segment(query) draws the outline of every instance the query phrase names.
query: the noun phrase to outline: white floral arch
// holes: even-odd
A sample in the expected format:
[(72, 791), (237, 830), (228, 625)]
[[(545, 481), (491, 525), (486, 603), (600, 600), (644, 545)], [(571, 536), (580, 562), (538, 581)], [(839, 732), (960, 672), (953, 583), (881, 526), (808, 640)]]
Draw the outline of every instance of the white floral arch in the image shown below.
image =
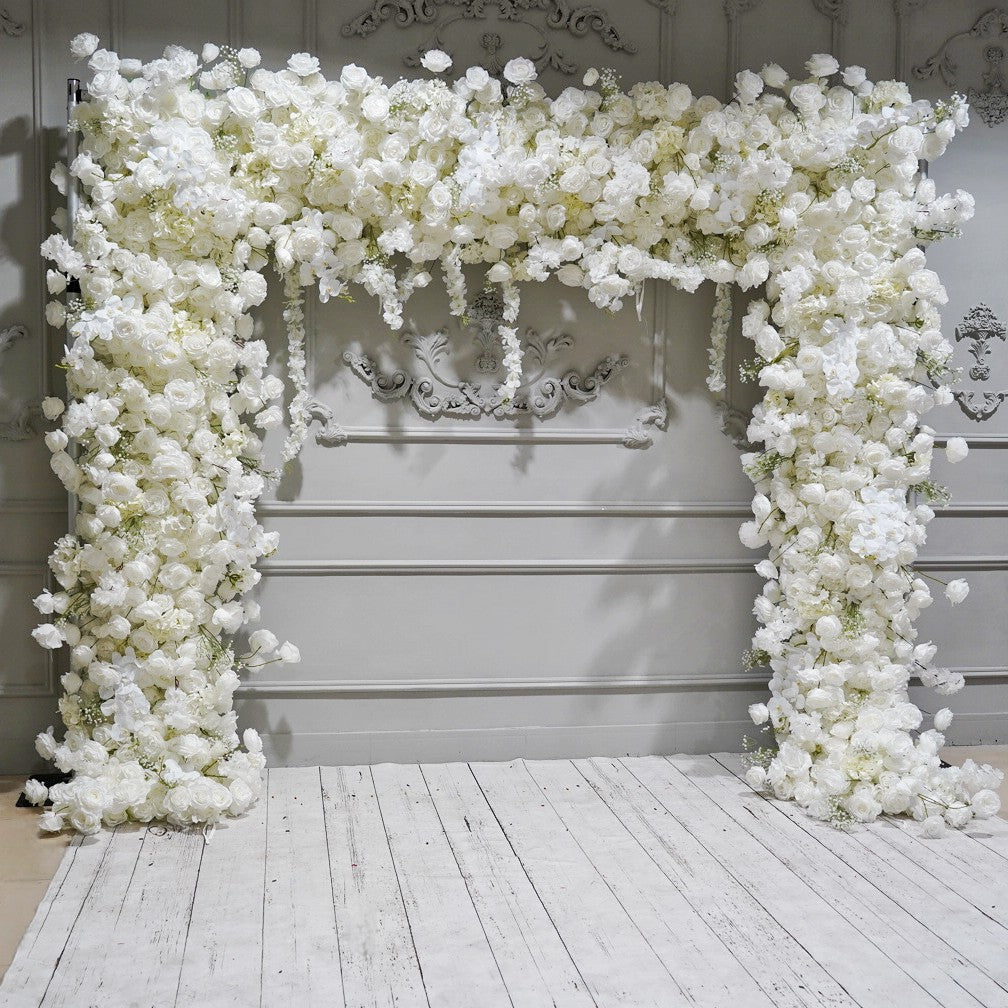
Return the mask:
[[(34, 631), (42, 646), (71, 648), (60, 706), (66, 736), (40, 735), (38, 750), (74, 779), (50, 788), (42, 828), (91, 831), (129, 819), (203, 823), (244, 812), (261, 792), (262, 746), (252, 729), (239, 741), (232, 699), (240, 668), (299, 656), (265, 629), (252, 633), (250, 654), (235, 656), (228, 638), (260, 614), (244, 596), (259, 580), (254, 563), (277, 546), (253, 512), (268, 479), (257, 429), (279, 424), (282, 381), (265, 373), (266, 345), (254, 338), (250, 310), (267, 296), (262, 270), (271, 259), (284, 280), (293, 394), (285, 460), (295, 456), (308, 430), (301, 290), (316, 283), (323, 301), (357, 284), (378, 298), (387, 324), (401, 325), (403, 302), (440, 264), (455, 315), (466, 310), (463, 264), (483, 264), (503, 295), (508, 399), (519, 382), (518, 283), (556, 276), (612, 311), (651, 278), (693, 291), (706, 279), (720, 285), (711, 346), (711, 389), (722, 388), (729, 284), (767, 292), (748, 306), (742, 331), (756, 346), (752, 372), (765, 390), (747, 435), (764, 449), (741, 460), (757, 491), (742, 542), (768, 550), (751, 662), (771, 668), (770, 699), (750, 712), (774, 728), (779, 748), (755, 754), (749, 780), (837, 824), (905, 811), (937, 828), (996, 812), (997, 772), (986, 767), (942, 768), (937, 754), (951, 714), (943, 709), (926, 732), (907, 691), (911, 673), (947, 693), (962, 679), (932, 665), (935, 647), (918, 641), (912, 622), (932, 596), (912, 567), (933, 511), (909, 499), (943, 492), (929, 480), (934, 437), (920, 415), (944, 401), (951, 348), (941, 335), (937, 306), (946, 298), (919, 245), (954, 232), (973, 207), (966, 193), (941, 196), (918, 173), (918, 159), (934, 160), (967, 120), (965, 104), (914, 102), (902, 82), (866, 82), (864, 70), (814, 55), (801, 81), (776, 66), (739, 74), (733, 102), (693, 96), (686, 85), (637, 84), (625, 93), (605, 71), (550, 100), (527, 59), (511, 60), (501, 82), (476, 67), (450, 85), (437, 78), (386, 84), (353, 64), (328, 82), (314, 57), (297, 53), (279, 73), (258, 68), (259, 53), (206, 46), (201, 56), (174, 46), (148, 64), (120, 58), (83, 34), (72, 45), (94, 72), (76, 118), (83, 144), (69, 171), (84, 190), (71, 242), (56, 234), (43, 245), (52, 295), (78, 282), (80, 294), (49, 304), (49, 322), (67, 327), (68, 402), (46, 400), (53, 469), (81, 502), (75, 531), (59, 540), (49, 562), (60, 589), (35, 600), (51, 621)], [(421, 61), (435, 75), (449, 69), (449, 57), (435, 50)], [(966, 596), (965, 581), (945, 589), (953, 603)], [(29, 795), (41, 804), (47, 789), (33, 781)], [(949, 457), (966, 454), (962, 439), (952, 439)]]

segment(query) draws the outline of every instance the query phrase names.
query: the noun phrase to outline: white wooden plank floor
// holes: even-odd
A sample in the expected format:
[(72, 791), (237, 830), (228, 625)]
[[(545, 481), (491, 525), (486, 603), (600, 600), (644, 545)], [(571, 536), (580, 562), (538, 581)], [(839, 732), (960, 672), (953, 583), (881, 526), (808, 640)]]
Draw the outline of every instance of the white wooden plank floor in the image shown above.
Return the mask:
[(0, 988), (1, 1008), (166, 1008), (308, 1008), (671, 1008), (682, 1004), (720, 1008), (961, 1008), (1008, 1008), (1008, 822), (997, 818), (934, 842), (920, 838), (915, 824), (887, 821), (849, 833), (838, 832), (749, 790), (738, 757), (721, 755), (501, 763), (282, 769), (269, 770), (267, 797), (248, 817), (218, 829), (208, 846), (199, 831), (126, 826), (71, 844)]

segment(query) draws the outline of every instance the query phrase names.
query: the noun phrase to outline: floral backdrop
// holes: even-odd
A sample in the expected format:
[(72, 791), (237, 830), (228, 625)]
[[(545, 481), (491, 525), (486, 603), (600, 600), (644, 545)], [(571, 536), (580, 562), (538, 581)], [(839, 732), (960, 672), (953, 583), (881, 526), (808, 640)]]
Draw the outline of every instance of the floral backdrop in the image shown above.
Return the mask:
[[(694, 96), (686, 85), (637, 84), (625, 93), (612, 72), (588, 70), (582, 86), (547, 96), (529, 59), (510, 60), (500, 80), (475, 66), (449, 83), (450, 57), (432, 50), (420, 61), (431, 78), (387, 83), (352, 64), (328, 81), (314, 56), (296, 53), (281, 71), (262, 69), (258, 52), (206, 45), (200, 55), (172, 45), (151, 63), (119, 58), (86, 33), (72, 43), (94, 73), (75, 119), (82, 152), (55, 180), (83, 189), (71, 242), (61, 233), (47, 239), (50, 324), (67, 327), (67, 401), (45, 400), (53, 469), (80, 503), (75, 530), (58, 541), (49, 563), (59, 588), (35, 599), (47, 621), (34, 632), (41, 646), (71, 650), (59, 709), (67, 732), (40, 735), (38, 750), (74, 778), (50, 788), (29, 781), (45, 829), (91, 831), (129, 819), (206, 823), (247, 810), (261, 790), (262, 744), (252, 729), (239, 738), (232, 700), (241, 669), (298, 660), (297, 647), (260, 628), (237, 650), (233, 636), (258, 618), (255, 563), (278, 545), (257, 523), (254, 503), (277, 474), (264, 457), (261, 432), (282, 423), (283, 381), (267, 372), (266, 344), (254, 337), (251, 311), (265, 299), (267, 264), (283, 276), (290, 387), (289, 432), (279, 464), (294, 459), (309, 429), (302, 292), (313, 285), (322, 301), (362, 290), (377, 299), (385, 323), (399, 328), (406, 298), (440, 274), (456, 316), (467, 310), (465, 265), (480, 264), (502, 297), (506, 379), (497, 394), (506, 405), (521, 382), (519, 284), (554, 277), (614, 312), (653, 279), (693, 291), (707, 280), (717, 284), (709, 386), (722, 389), (733, 285), (756, 292), (741, 324), (753, 352), (742, 372), (765, 390), (748, 432), (763, 449), (741, 458), (756, 491), (742, 543), (768, 552), (755, 568), (767, 581), (753, 608), (759, 624), (748, 662), (769, 669), (770, 698), (750, 709), (755, 722), (771, 725), (777, 744), (751, 752), (749, 781), (837, 825), (909, 812), (933, 833), (997, 812), (998, 773), (988, 767), (942, 768), (938, 755), (951, 714), (943, 707), (927, 730), (907, 693), (911, 675), (948, 694), (963, 680), (935, 664), (936, 647), (918, 640), (913, 621), (933, 597), (913, 565), (942, 489), (929, 479), (934, 440), (921, 415), (951, 398), (950, 348), (937, 313), (946, 296), (920, 247), (957, 231), (974, 210), (968, 193), (941, 195), (918, 172), (968, 123), (965, 102), (916, 102), (900, 81), (869, 82), (863, 69), (814, 55), (798, 80), (776, 65), (737, 75), (734, 101)], [(969, 592), (959, 579), (944, 587), (953, 605)], [(953, 438), (945, 449), (953, 462), (966, 454), (965, 442)]]

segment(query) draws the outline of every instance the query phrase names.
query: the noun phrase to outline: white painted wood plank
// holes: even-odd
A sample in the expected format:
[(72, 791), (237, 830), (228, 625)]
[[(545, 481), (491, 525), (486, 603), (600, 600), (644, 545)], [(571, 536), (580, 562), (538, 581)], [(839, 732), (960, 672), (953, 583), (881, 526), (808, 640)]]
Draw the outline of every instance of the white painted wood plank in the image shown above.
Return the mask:
[(150, 1008), (173, 1003), (177, 991), (186, 933), (204, 845), (202, 830), (161, 827), (123, 828), (116, 829), (108, 856), (103, 862), (43, 1002), (44, 1007), (115, 1005), (119, 1008)]
[[(922, 921), (933, 932), (965, 958), (983, 971), (1003, 989), (1008, 990), (1008, 958), (1004, 951), (1008, 944), (1003, 930), (961, 896), (937, 881), (932, 874), (902, 854), (876, 835), (874, 829), (858, 829), (849, 833), (816, 823), (790, 803), (764, 798), (767, 803), (807, 831), (813, 831), (816, 838), (830, 853), (855, 869), (909, 913)], [(745, 774), (738, 756), (718, 753), (717, 759), (740, 778)]]
[[(828, 852), (811, 830), (807, 831), (782, 814), (717, 761), (699, 757), (687, 768), (677, 760), (677, 765), (702, 792), (810, 888), (818, 892), (869, 941), (923, 985), (943, 1004), (983, 1005), (987, 1008), (1008, 1008), (1008, 993), (1004, 989), (848, 864)], [(820, 823), (820, 830), (831, 827)]]
[(521, 762), (471, 764), (474, 775), (523, 866), (561, 934), (565, 944), (598, 1005), (625, 1008), (662, 1008), (685, 1003), (684, 995), (625, 910), (562, 823)]
[(791, 935), (698, 839), (684, 827), (619, 760), (601, 758), (574, 762), (579, 770), (604, 799), (664, 873), (681, 892), (779, 1008), (856, 1008), (856, 1002), (803, 947), (800, 936)]
[(112, 831), (107, 830), (90, 837), (75, 836), (68, 847), (53, 879), (0, 985), (0, 1007), (5, 1008), (22, 1008), (29, 1005), (37, 1006), (41, 1001), (79, 913), (93, 885), (97, 871), (108, 851), (113, 835)]
[(538, 1008), (549, 1005), (558, 1008), (589, 1008), (595, 1004), (542, 903), (466, 764), (425, 764), (421, 769), (439, 817), (499, 967), (514, 1008)]
[(1000, 926), (1002, 935), (1008, 941), (1008, 877), (1004, 872), (1003, 863), (995, 863), (993, 868), (985, 868), (981, 862), (992, 855), (979, 845), (968, 848), (966, 853), (962, 853), (962, 845), (968, 838), (945, 836), (935, 841), (926, 841), (915, 835), (918, 825), (913, 821), (881, 819), (869, 831), (859, 831), (887, 844), (934, 877), (937, 882), (963, 898)]
[(735, 1002), (758, 1008), (771, 1008), (772, 1002), (724, 944), (666, 876), (570, 761), (525, 761), (526, 768), (577, 843), (683, 991), (688, 1003), (716, 1008)]
[(344, 1003), (338, 943), (319, 768), (271, 768), (267, 784), (268, 808), (267, 812), (262, 977), (262, 1005), (326, 1006), (330, 1008), (343, 1008)]
[(834, 910), (829, 901), (807, 886), (739, 827), (685, 777), (676, 764), (689, 768), (693, 757), (645, 758), (628, 761), (632, 771), (692, 834), (723, 862), (731, 873), (809, 952), (861, 1005), (877, 1005), (910, 1001), (921, 1008), (939, 1006), (940, 1002), (882, 953)]
[(216, 829), (210, 843), (204, 848), (183, 959), (175, 1008), (233, 1008), (258, 1005), (261, 992), (262, 947), (267, 801), (262, 797), (244, 817), (226, 820)]
[(436, 811), (419, 766), (383, 764), (372, 768), (377, 797), (415, 946), (430, 1008), (509, 1008), (511, 1003), (500, 971)]
[(321, 768), (322, 794), (327, 832), (332, 889), (335, 900), (344, 993), (348, 1008), (428, 1008), (428, 1003), (377, 800), (369, 767), (325, 767)]
[(982, 846), (994, 852), (1004, 860), (1008, 860), (1008, 821), (1003, 817), (1008, 810), (1002, 809), (1001, 815), (983, 820), (974, 820), (962, 832)]

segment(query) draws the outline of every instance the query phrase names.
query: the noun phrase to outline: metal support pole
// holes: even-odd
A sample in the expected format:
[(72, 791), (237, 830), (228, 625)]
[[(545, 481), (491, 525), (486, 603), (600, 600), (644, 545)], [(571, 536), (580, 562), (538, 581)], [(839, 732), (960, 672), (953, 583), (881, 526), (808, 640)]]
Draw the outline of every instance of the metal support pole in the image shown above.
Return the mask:
[[(75, 218), (80, 204), (80, 194), (77, 180), (70, 174), (69, 169), (78, 155), (79, 145), (79, 133), (73, 121), (76, 108), (81, 103), (81, 83), (79, 79), (71, 78), (67, 80), (67, 125), (66, 138), (68, 175), (66, 195), (67, 223), (67, 240), (73, 245)], [(71, 492), (68, 496), (68, 529), (71, 534), (76, 534), (76, 521), (79, 503), (77, 495)], [(67, 302), (79, 296), (81, 292), (79, 280), (71, 279), (67, 287)], [(67, 447), (71, 456), (76, 458), (79, 451), (75, 440)]]

